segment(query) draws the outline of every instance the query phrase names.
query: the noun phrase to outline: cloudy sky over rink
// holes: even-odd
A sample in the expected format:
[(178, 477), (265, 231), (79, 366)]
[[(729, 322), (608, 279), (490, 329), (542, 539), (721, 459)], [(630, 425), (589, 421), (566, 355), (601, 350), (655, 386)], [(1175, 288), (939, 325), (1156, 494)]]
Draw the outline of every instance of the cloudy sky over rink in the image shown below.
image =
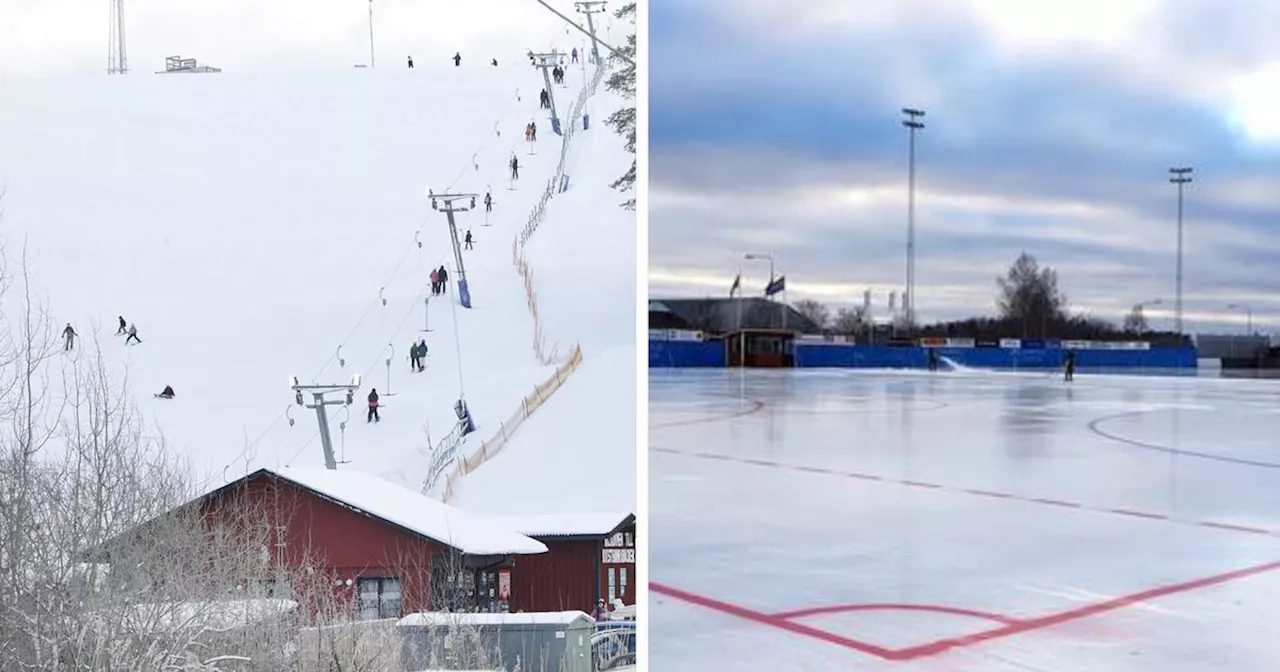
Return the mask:
[(768, 266), (741, 260), (744, 253), (775, 253), (780, 272), (787, 274), (790, 297), (854, 303), (871, 287), (876, 313), (884, 315), (889, 290), (901, 290), (905, 273), (907, 134), (899, 108), (916, 106), (928, 112), (917, 145), (917, 311), (923, 321), (994, 312), (995, 279), (1023, 249), (1057, 270), (1071, 309), (1117, 320), (1136, 302), (1162, 298), (1165, 305), (1147, 310), (1154, 327), (1171, 328), (1175, 282), (1176, 190), (1166, 171), (1177, 164), (1196, 168), (1185, 206), (1185, 311), (1188, 328), (1243, 329), (1245, 315), (1225, 309), (1230, 302), (1252, 305), (1255, 325), (1280, 330), (1280, 40), (1280, 0), (1084, 1), (1061, 3), (1020, 0), (809, 0), (797, 4), (764, 0), (651, 0), (650, 295), (725, 295), (739, 267), (748, 291), (761, 291)]

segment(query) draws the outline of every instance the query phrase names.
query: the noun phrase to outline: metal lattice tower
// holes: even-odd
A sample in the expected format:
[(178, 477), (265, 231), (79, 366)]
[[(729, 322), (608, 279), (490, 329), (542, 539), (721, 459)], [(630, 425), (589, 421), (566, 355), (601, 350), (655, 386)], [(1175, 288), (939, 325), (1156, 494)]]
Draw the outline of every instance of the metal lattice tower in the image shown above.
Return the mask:
[(124, 13), (124, 0), (109, 0), (110, 4), (109, 39), (108, 74), (127, 74), (127, 64)]

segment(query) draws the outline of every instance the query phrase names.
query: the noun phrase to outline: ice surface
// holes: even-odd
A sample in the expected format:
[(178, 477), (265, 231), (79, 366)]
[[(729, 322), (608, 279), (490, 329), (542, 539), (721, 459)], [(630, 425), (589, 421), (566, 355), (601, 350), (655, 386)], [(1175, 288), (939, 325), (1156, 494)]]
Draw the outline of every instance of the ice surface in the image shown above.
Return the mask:
[(1263, 381), (1080, 375), (1069, 385), (1054, 375), (983, 372), (921, 374), (851, 371), (650, 372), (652, 664), (661, 669), (890, 669), (1012, 672), (1016, 670), (1272, 670), (1280, 668), (1280, 655), (1264, 633), (1280, 596), (1280, 444), (1280, 385)]
[(470, 514), (426, 496), (417, 491), (389, 483), (374, 475), (352, 470), (300, 469), (280, 469), (280, 476), (368, 513), (473, 555), (534, 554), (547, 552), (546, 546), (498, 522)]
[[(261, 468), (321, 466), (322, 456), (314, 412), (295, 405), (286, 379), (295, 374), (305, 383), (346, 383), (357, 373), (365, 380), (350, 410), (331, 406), (328, 416), (341, 468), (373, 473), (413, 489), (421, 487), (431, 448), (454, 424), (453, 401), (465, 395), (478, 427), (467, 443), (488, 437), (552, 369), (536, 362), (522, 279), (511, 263), (511, 244), (557, 164), (560, 145), (537, 101), (542, 75), (532, 67), (452, 67), (259, 73), (226, 73), (199, 77), (150, 76), (6, 80), (0, 91), (0, 177), (5, 188), (0, 233), (12, 262), (26, 249), (37, 291), (48, 300), (57, 327), (70, 320), (83, 337), (72, 358), (89, 356), (96, 337), (112, 370), (126, 374), (148, 421), (175, 451), (191, 457), (205, 485)], [(635, 219), (614, 206), (619, 195), (607, 186), (630, 162), (618, 149), (602, 160), (587, 146), (581, 159), (597, 173), (574, 175), (574, 218), (560, 216), (555, 202), (538, 237), (550, 257), (534, 261), (545, 303), (560, 285), (628, 292), (610, 300), (631, 302), (634, 264), (612, 270), (622, 280), (584, 279), (576, 257), (552, 262), (560, 241), (573, 241), (590, 225)], [(493, 194), (495, 211), (461, 214), (458, 235), (473, 231), (476, 249), (464, 253), (475, 309), (455, 306), (456, 284), (424, 308), (430, 269), (453, 262), (445, 215), (430, 208), (424, 189)], [(599, 322), (569, 313), (545, 320), (562, 338), (587, 340)], [(410, 373), (407, 348), (422, 337), (431, 347), (425, 373)], [(137, 324), (142, 344), (127, 346), (114, 333), (117, 314)], [(364, 397), (372, 387), (382, 395), (381, 423), (366, 423)], [(521, 180), (509, 191), (506, 162), (513, 151), (521, 158)], [(555, 94), (565, 103), (576, 96), (582, 79), (570, 76)], [(524, 125), (536, 118), (540, 133), (534, 154), (523, 138)], [(472, 493), (471, 498), (506, 497), (511, 490), (498, 478), (490, 491)], [(598, 123), (585, 137), (604, 136), (619, 148), (622, 140)], [(168, 402), (151, 396), (170, 383), (178, 396)], [(635, 460), (631, 441), (625, 453), (628, 471)], [(540, 473), (525, 471), (521, 480), (539, 480)], [(631, 431), (621, 423), (610, 437)], [(540, 468), (556, 467), (553, 455)]]

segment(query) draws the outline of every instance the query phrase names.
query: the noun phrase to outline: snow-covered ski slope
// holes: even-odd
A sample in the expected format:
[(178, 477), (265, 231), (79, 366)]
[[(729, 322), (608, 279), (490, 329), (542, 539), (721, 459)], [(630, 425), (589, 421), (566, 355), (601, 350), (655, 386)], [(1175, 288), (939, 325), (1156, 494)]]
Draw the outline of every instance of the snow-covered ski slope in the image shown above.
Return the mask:
[[(58, 326), (70, 321), (83, 336), (76, 356), (87, 356), (95, 331), (111, 367), (128, 377), (132, 395), (174, 451), (191, 456), (199, 473), (211, 483), (262, 466), (322, 466), (315, 412), (294, 405), (289, 375), (308, 383), (346, 383), (357, 373), (365, 381), (349, 411), (330, 406), (330, 423), (343, 468), (365, 470), (415, 488), (421, 487), (432, 443), (454, 427), (453, 402), (464, 392), (478, 427), (469, 444), (488, 436), (553, 369), (537, 363), (523, 282), (511, 261), (511, 245), (559, 160), (560, 144), (538, 102), (542, 73), (524, 63), (522, 50), (500, 59), (505, 65), (257, 74), (97, 77), (5, 81), (0, 88), (0, 180), (5, 186), (0, 234), (15, 261), (25, 243), (36, 288), (45, 294)], [(431, 210), (426, 190), (494, 194), (487, 227), (483, 205), (459, 218), (459, 236), (471, 228), (476, 248), (463, 256), (475, 309), (456, 306), (456, 278), (445, 215)], [(601, 176), (575, 175), (574, 199), (613, 218), (618, 195), (606, 186), (630, 159), (624, 155), (600, 163)], [(549, 215), (539, 236), (553, 262), (560, 241), (572, 241), (594, 222)], [(552, 284), (555, 275), (580, 272), (573, 264), (539, 263), (539, 282), (551, 286), (608, 286), (609, 280), (579, 277)], [(452, 271), (449, 293), (425, 306), (430, 270), (445, 263)], [(586, 314), (577, 322), (547, 326), (587, 344), (599, 322)], [(409, 372), (409, 343), (425, 337), (431, 349), (425, 373)], [(143, 344), (126, 346), (115, 333), (117, 314), (136, 324)], [(372, 386), (382, 395), (381, 423), (366, 424), (364, 397)], [(634, 432), (611, 440), (626, 447), (627, 490), (634, 495)], [(583, 80), (573, 65), (556, 101), (571, 102)], [(602, 136), (601, 149), (622, 142), (600, 124), (581, 137)], [(507, 161), (513, 151), (520, 157), (520, 179), (510, 191)], [(531, 119), (538, 122), (539, 139), (532, 155), (523, 130)], [(628, 244), (630, 264), (610, 271), (634, 282), (634, 244)], [(167, 383), (178, 393), (171, 402), (152, 397)], [(633, 290), (613, 299), (631, 307)], [(542, 473), (525, 471), (518, 478), (537, 481)], [(634, 394), (634, 368), (624, 385)]]
[[(562, 514), (635, 512), (636, 500), (635, 428), (636, 424), (635, 275), (637, 237), (634, 213), (617, 206), (626, 197), (593, 182), (610, 183), (625, 171), (631, 160), (618, 137), (604, 126), (604, 117), (627, 103), (601, 86), (585, 107), (591, 130), (583, 131), (580, 124), (572, 137), (565, 170), (570, 179), (570, 189), (549, 201), (546, 219), (526, 243), (527, 260), (532, 268), (543, 334), (549, 349), (557, 344), (562, 353), (577, 343), (583, 350), (583, 363), (558, 392), (523, 423), (511, 444), (471, 474), (462, 478), (450, 503), (475, 512), (511, 515), (526, 513)], [(490, 493), (502, 491), (508, 496), (496, 499)]]

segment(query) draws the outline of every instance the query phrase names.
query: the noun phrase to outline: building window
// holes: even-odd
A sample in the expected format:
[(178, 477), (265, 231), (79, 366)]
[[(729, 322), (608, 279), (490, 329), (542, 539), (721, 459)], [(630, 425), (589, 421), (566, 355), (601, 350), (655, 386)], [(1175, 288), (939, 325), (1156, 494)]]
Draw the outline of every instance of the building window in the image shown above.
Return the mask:
[(359, 578), (358, 582), (359, 604), (359, 615), (361, 620), (369, 620), (395, 618), (401, 617), (401, 587), (400, 580), (396, 578)]
[(616, 596), (616, 569), (611, 566), (608, 570), (608, 602), (611, 603)]
[(623, 566), (620, 570), (620, 586), (619, 595), (625, 600), (627, 593), (627, 585), (628, 581), (627, 574), (627, 568)]

